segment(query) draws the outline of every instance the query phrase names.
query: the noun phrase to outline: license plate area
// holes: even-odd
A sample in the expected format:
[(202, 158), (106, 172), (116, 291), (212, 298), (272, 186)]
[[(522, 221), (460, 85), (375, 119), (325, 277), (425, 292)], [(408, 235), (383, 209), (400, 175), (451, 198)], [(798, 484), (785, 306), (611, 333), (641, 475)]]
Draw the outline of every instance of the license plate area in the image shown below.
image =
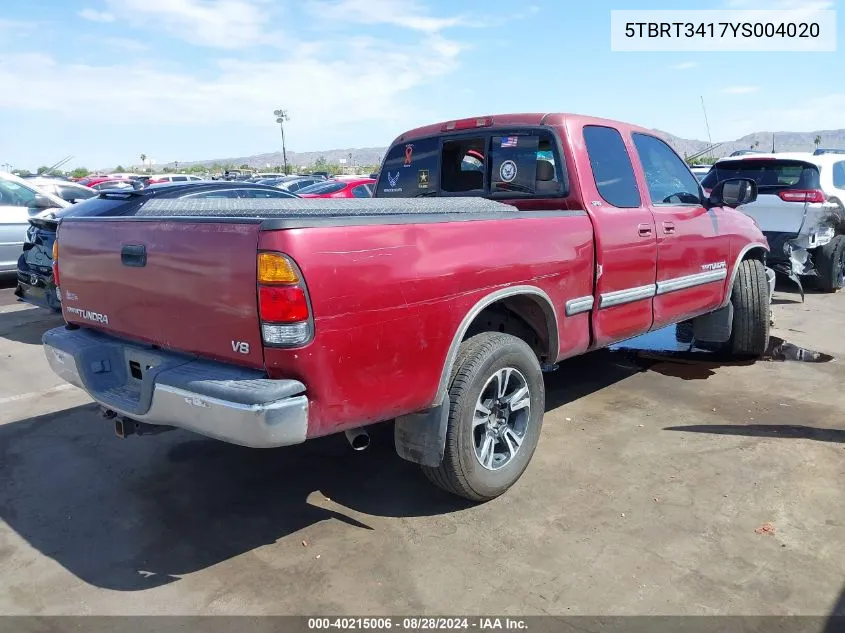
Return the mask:
[(162, 358), (155, 354), (135, 349), (125, 349), (124, 354), (128, 379), (137, 383), (143, 383), (147, 380), (151, 380), (155, 377), (150, 372), (162, 363)]

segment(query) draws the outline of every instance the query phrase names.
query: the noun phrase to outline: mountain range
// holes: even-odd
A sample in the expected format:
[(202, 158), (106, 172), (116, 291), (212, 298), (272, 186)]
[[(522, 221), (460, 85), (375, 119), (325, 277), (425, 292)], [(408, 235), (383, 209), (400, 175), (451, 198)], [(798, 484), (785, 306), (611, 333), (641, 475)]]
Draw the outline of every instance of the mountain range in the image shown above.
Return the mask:
[[(786, 131), (770, 132), (764, 131), (753, 133), (732, 141), (716, 142), (716, 147), (706, 155), (718, 158), (730, 155), (734, 151), (753, 148), (758, 150), (771, 151), (773, 138), (776, 151), (780, 152), (793, 151), (813, 151), (815, 147), (814, 141), (817, 136), (822, 137), (819, 147), (845, 149), (845, 129), (807, 132), (790, 132)], [(365, 147), (303, 152), (287, 151), (288, 164), (300, 166), (313, 165), (319, 158), (323, 158), (329, 163), (339, 164), (342, 160), (348, 161), (351, 154), (353, 165), (378, 165), (387, 147)], [(281, 165), (283, 161), (282, 153), (278, 151), (245, 156), (202, 160), (180, 163), (184, 166), (200, 164), (206, 166), (232, 164), (239, 166), (246, 163), (250, 168), (266, 169), (268, 165), (273, 166)], [(705, 141), (682, 138), (660, 130), (654, 132), (667, 141), (681, 156), (689, 156), (705, 150), (710, 144)]]

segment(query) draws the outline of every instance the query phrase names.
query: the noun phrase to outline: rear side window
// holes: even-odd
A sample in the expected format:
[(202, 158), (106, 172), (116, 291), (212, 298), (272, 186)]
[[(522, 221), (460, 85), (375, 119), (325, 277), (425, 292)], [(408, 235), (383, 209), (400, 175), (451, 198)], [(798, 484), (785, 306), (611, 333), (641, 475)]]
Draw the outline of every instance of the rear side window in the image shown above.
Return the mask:
[(297, 193), (300, 195), (314, 194), (321, 195), (336, 193), (344, 189), (347, 183), (336, 181), (323, 181), (301, 189)]
[(269, 199), (290, 198), (294, 197), (291, 193), (281, 190), (273, 190), (253, 188), (248, 188), (244, 189), (240, 189), (238, 192), (240, 198), (263, 199)]
[(353, 197), (358, 198), (367, 198), (371, 197), (371, 192), (367, 185), (362, 184), (357, 186), (353, 187), (351, 191)]
[(436, 192), (439, 184), (438, 169), (439, 139), (429, 138), (406, 143), (397, 143), (389, 151), (382, 164), (376, 189), (378, 197), (414, 197), (422, 195), (431, 195)]
[(834, 186), (839, 189), (845, 189), (845, 161), (834, 163), (832, 176)]
[(623, 208), (634, 208), (642, 205), (635, 178), (631, 160), (621, 135), (616, 129), (602, 126), (584, 126), (583, 133), (596, 186), (601, 197), (612, 206)]
[(82, 200), (86, 200), (97, 195), (96, 191), (81, 187), (77, 187), (61, 185), (57, 185), (58, 195), (67, 201)]
[(761, 193), (770, 193), (790, 189), (820, 189), (819, 171), (816, 166), (802, 161), (782, 159), (746, 159), (748, 160), (721, 161), (714, 166), (701, 183), (704, 188), (711, 189), (720, 181), (735, 178), (742, 178), (755, 180)]

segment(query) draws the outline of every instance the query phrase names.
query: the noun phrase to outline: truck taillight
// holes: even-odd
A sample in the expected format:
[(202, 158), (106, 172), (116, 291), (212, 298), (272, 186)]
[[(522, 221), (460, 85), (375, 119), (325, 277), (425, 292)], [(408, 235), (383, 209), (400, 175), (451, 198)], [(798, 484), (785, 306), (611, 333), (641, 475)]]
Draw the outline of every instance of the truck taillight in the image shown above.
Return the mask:
[(796, 202), (819, 203), (825, 202), (826, 196), (824, 192), (820, 190), (783, 190), (777, 194), (781, 199), (787, 202)]
[(57, 238), (53, 241), (52, 252), (52, 264), (53, 282), (58, 290), (59, 284), (59, 278), (58, 257), (59, 253), (58, 246), (58, 242)]
[(298, 347), (308, 342), (313, 335), (313, 321), (311, 317), (307, 292), (302, 277), (295, 263), (283, 254), (271, 252), (260, 252), (257, 260), (258, 304), (262, 335), (265, 345), (281, 347)]

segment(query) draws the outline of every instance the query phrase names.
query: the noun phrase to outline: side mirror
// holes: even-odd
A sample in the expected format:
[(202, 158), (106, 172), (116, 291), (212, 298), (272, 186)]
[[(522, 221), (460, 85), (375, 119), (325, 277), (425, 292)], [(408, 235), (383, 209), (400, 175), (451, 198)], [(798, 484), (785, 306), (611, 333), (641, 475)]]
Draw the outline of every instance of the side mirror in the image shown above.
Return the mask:
[(57, 207), (57, 205), (51, 201), (48, 197), (40, 193), (36, 193), (32, 203), (31, 208), (39, 210), (44, 210)]
[(757, 198), (758, 188), (755, 181), (748, 179), (735, 178), (737, 179), (728, 179), (717, 183), (712, 190), (709, 197), (709, 207), (722, 206), (733, 208), (754, 202)]

